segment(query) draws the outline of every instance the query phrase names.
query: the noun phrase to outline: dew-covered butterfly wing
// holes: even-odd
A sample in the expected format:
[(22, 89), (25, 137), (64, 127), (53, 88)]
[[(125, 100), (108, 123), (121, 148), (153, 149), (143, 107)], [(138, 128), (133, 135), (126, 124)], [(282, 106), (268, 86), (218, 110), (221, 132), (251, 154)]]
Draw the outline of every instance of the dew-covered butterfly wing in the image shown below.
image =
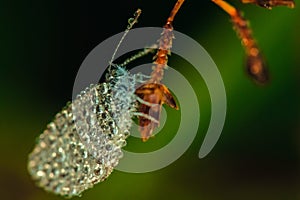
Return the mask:
[[(79, 196), (85, 190), (104, 180), (108, 177), (123, 155), (121, 149), (126, 143), (125, 139), (129, 136), (129, 132), (132, 122), (131, 118), (136, 109), (136, 95), (134, 94), (136, 85), (143, 82), (143, 76), (138, 74), (131, 74), (124, 68), (111, 64), (106, 75), (106, 80), (102, 83), (89, 86), (61, 111), (57, 113), (53, 121), (48, 124), (46, 129), (39, 137), (33, 151), (29, 154), (28, 169), (31, 176), (36, 182), (38, 186), (43, 188), (47, 191), (67, 197)], [(129, 26), (126, 30), (116, 49), (116, 50), (134, 23), (136, 23), (141, 11), (138, 9), (133, 20), (129, 20)], [(111, 63), (114, 57), (113, 54)]]

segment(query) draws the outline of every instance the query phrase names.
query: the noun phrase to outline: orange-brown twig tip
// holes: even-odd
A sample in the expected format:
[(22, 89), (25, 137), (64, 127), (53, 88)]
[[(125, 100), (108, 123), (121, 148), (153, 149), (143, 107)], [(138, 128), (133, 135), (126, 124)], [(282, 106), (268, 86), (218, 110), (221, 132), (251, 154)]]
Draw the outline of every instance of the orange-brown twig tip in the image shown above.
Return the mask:
[(212, 0), (212, 2), (213, 2), (220, 7), (231, 16), (232, 16), (236, 15), (237, 11), (235, 8), (228, 3), (222, 0)]
[(246, 62), (246, 72), (255, 83), (259, 85), (266, 85), (269, 81), (270, 78), (269, 71), (264, 59), (263, 58), (260, 54), (256, 55), (257, 56), (248, 55)]
[(173, 22), (176, 15), (181, 7), (185, 0), (178, 0), (175, 5), (171, 12), (171, 13), (167, 21), (167, 25), (169, 23), (172, 23)]

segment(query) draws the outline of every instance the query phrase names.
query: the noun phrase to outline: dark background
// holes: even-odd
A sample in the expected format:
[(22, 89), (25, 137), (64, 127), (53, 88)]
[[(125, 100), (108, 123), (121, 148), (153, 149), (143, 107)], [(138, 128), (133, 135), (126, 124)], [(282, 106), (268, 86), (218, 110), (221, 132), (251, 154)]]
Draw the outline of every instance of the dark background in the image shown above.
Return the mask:
[[(198, 96), (201, 109), (201, 122), (198, 134), (192, 145), (184, 155), (170, 166), (154, 172), (143, 174), (132, 174), (116, 171), (104, 182), (84, 193), (82, 199), (227, 199), (300, 199), (299, 163), (300, 159), (300, 97), (299, 92), (300, 78), (299, 59), (300, 43), (299, 8), (291, 9), (280, 7), (268, 10), (252, 5), (245, 5), (236, 0), (229, 1), (244, 11), (245, 15), (250, 21), (256, 37), (270, 67), (272, 81), (265, 87), (256, 86), (244, 73), (244, 51), (230, 23), (227, 14), (208, 0), (204, 1), (187, 0), (175, 20), (174, 27), (177, 31), (183, 32), (197, 41), (207, 50), (219, 68), (223, 78), (227, 94), (227, 116), (224, 129), (220, 139), (211, 153), (203, 159), (198, 159), (198, 152), (209, 123), (210, 111), (209, 95), (201, 76), (193, 74), (191, 69), (180, 65), (181, 61), (176, 56), (170, 57), (170, 64), (183, 73), (193, 86)], [(71, 98), (73, 83), (80, 64), (92, 49), (107, 38), (124, 30), (127, 24), (127, 20), (137, 8), (141, 8), (143, 12), (136, 27), (145, 27), (150, 26), (161, 27), (167, 18), (176, 0), (146, 0), (140, 1), (128, 0), (112, 1), (86, 1), (81, 3), (60, 1), (21, 1), (0, 3), (0, 45), (1, 49), (0, 70), (0, 150), (1, 154), (0, 165), (0, 199), (61, 199), (36, 187), (26, 171), (27, 155), (33, 148), (35, 139), (53, 117)], [(174, 135), (171, 122), (161, 133), (145, 144), (134, 138), (129, 138), (128, 147), (137, 151), (150, 150), (170, 141)]]

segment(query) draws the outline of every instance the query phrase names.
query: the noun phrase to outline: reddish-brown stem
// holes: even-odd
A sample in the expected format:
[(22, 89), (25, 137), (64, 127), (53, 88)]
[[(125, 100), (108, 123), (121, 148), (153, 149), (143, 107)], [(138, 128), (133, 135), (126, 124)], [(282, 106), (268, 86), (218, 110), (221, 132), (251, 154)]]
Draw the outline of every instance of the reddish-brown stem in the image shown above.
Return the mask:
[(158, 49), (156, 54), (152, 72), (151, 77), (147, 82), (136, 89), (135, 94), (141, 99), (140, 104), (138, 110), (140, 114), (139, 119), (140, 130), (143, 141), (147, 141), (151, 137), (153, 132), (155, 128), (159, 126), (159, 121), (162, 105), (166, 104), (173, 108), (178, 109), (178, 107), (171, 93), (166, 86), (160, 83), (163, 77), (164, 70), (167, 66), (168, 59), (168, 55), (172, 46), (173, 34), (173, 28), (172, 23), (184, 0), (178, 0), (171, 12), (170, 16), (168, 18), (161, 36), (159, 40)]
[(173, 22), (176, 15), (179, 10), (184, 2), (184, 0), (178, 0), (171, 12), (171, 13), (168, 19), (167, 20), (167, 24), (170, 23), (172, 23)]
[(149, 82), (154, 83), (160, 83), (163, 77), (164, 71), (164, 70), (167, 66), (168, 58), (168, 54), (170, 54), (170, 50), (172, 46), (172, 41), (174, 37), (173, 34), (173, 28), (172, 24), (176, 15), (178, 12), (184, 1), (185, 0), (178, 0), (171, 12), (169, 17), (168, 18), (163, 30), (162, 35), (159, 41), (159, 48), (156, 54), (154, 64), (155, 64), (152, 68), (153, 70)]
[(256, 82), (260, 84), (264, 84), (268, 81), (269, 77), (268, 71), (265, 62), (258, 46), (252, 34), (252, 31), (248, 24), (248, 21), (241, 15), (240, 11), (235, 8), (226, 2), (222, 0), (212, 0), (213, 2), (219, 6), (226, 12), (230, 15), (235, 30), (240, 38), (242, 42), (243, 47), (244, 46), (247, 57), (246, 66), (247, 74)]

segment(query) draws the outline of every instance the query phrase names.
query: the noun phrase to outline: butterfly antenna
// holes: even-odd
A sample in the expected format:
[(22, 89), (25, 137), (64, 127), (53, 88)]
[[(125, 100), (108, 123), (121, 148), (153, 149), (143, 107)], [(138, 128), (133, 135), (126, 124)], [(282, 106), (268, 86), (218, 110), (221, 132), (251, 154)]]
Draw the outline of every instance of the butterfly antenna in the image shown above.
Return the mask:
[(109, 63), (109, 71), (111, 67), (116, 54), (121, 44), (128, 33), (132, 28), (134, 24), (136, 24), (138, 21), (138, 19), (141, 13), (141, 9), (136, 9), (138, 10), (134, 13), (134, 17), (133, 18), (129, 18), (128, 20), (128, 24), (126, 29), (116, 48)]

